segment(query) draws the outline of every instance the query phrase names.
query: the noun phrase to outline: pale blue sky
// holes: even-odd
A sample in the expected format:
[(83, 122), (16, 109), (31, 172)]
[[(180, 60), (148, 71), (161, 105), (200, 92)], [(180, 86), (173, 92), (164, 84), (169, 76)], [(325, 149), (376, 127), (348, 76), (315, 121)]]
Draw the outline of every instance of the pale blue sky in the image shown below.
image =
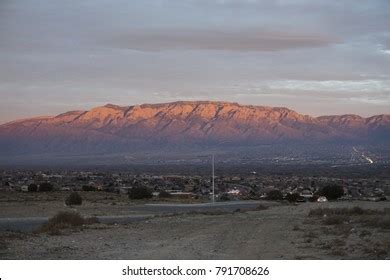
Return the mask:
[(106, 0), (75, 1), (53, 0), (1, 0), (0, 6), (0, 122), (37, 115), (50, 115), (76, 109), (86, 109), (108, 103), (126, 105), (184, 100), (220, 100), (251, 104), (289, 107), (299, 112), (314, 115), (355, 113), (366, 116), (390, 112), (390, 0), (354, 0), (338, 1), (316, 0), (275, 1), (259, 0)]

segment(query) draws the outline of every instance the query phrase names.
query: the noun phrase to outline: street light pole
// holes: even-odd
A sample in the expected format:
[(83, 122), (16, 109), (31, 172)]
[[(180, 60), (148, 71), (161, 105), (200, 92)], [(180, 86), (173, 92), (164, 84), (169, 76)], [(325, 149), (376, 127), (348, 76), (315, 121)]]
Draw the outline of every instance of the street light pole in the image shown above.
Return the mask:
[(212, 202), (215, 203), (215, 186), (214, 177), (215, 179), (214, 172), (214, 152), (212, 155), (212, 191), (213, 195), (212, 198)]

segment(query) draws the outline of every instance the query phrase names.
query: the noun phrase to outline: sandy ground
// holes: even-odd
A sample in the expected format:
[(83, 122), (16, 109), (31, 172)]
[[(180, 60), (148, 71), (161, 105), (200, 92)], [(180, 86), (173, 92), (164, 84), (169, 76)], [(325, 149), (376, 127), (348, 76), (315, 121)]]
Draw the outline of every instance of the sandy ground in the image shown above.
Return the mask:
[(321, 217), (308, 217), (310, 209), (321, 207), (352, 207), (357, 205), (365, 209), (380, 209), (386, 217), (390, 217), (390, 202), (336, 202), (323, 204), (313, 203), (305, 203), (297, 205), (279, 205), (271, 207), (266, 210), (230, 213), (186, 214), (158, 217), (125, 225), (108, 225), (96, 224), (74, 229), (66, 229), (59, 235), (23, 233), (4, 233), (0, 235), (0, 259), (386, 259), (390, 258), (390, 230), (381, 228), (367, 226), (349, 219), (338, 225), (324, 225)]

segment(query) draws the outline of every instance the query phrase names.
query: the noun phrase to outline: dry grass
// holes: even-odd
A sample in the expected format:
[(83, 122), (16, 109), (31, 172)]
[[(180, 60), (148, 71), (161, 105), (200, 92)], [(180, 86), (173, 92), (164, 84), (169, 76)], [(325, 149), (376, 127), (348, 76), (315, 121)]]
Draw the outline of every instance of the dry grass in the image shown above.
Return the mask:
[(383, 259), (388, 253), (388, 249), (384, 248), (383, 249), (380, 245), (376, 245), (376, 246), (369, 247), (365, 247), (363, 250), (363, 252), (371, 258), (376, 259)]
[(98, 222), (96, 218), (86, 218), (82, 217), (79, 213), (73, 212), (60, 212), (56, 214), (56, 215), (49, 219), (50, 220), (35, 232), (38, 233), (48, 233), (54, 235), (61, 234), (61, 230), (68, 228), (77, 227), (82, 227), (80, 226), (96, 223)]
[(387, 211), (381, 211), (368, 209), (364, 209), (359, 207), (355, 207), (351, 208), (319, 208), (310, 210), (309, 217), (323, 217), (322, 222), (325, 225), (338, 225), (352, 223), (359, 223), (371, 227), (383, 229), (385, 230), (390, 229), (390, 218)]
[(310, 216), (320, 216), (341, 215), (352, 216), (361, 215), (373, 215), (381, 213), (379, 210), (364, 209), (360, 207), (354, 207), (352, 208), (319, 208), (310, 210), (309, 215)]
[(304, 238), (308, 238), (312, 239), (314, 238), (318, 238), (319, 236), (316, 232), (312, 231), (308, 231), (310, 232), (306, 232), (303, 236)]
[(389, 230), (390, 228), (390, 217), (376, 216), (378, 217), (365, 217), (359, 220), (361, 223), (369, 227), (382, 229), (383, 230)]
[(346, 256), (347, 254), (346, 250), (344, 249), (338, 248), (340, 249), (335, 249), (331, 251), (331, 255), (335, 256), (340, 257)]
[(348, 220), (348, 217), (339, 215), (334, 215), (336, 216), (328, 216), (323, 219), (322, 223), (325, 225), (338, 225), (342, 224)]
[(362, 230), (359, 235), (359, 237), (363, 238), (366, 237), (373, 235), (371, 234), (373, 233), (367, 230)]
[(337, 239), (333, 239), (330, 243), (331, 246), (335, 248), (338, 248), (346, 245), (346, 241), (342, 239), (336, 238)]
[(300, 231), (301, 229), (298, 225), (294, 225), (293, 229), (291, 230), (296, 231)]
[(319, 248), (328, 251), (328, 254), (337, 258), (349, 257), (356, 258), (382, 259), (388, 255), (390, 246), (381, 240), (377, 245), (374, 241), (376, 237), (380, 237), (387, 234), (390, 227), (390, 212), (388, 209), (380, 210), (374, 210), (357, 207), (351, 208), (319, 208), (310, 210), (308, 215), (309, 219), (307, 219), (309, 226), (307, 230), (309, 232), (303, 237), (307, 237), (313, 229), (312, 225), (322, 225), (321, 230), (328, 237), (323, 239), (333, 236), (336, 238), (322, 242)]

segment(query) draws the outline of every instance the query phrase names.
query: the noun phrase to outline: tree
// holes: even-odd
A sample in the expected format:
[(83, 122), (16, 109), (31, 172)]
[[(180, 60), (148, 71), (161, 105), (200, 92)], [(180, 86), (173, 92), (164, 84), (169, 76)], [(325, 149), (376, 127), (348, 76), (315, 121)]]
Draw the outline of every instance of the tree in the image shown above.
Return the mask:
[(220, 195), (219, 199), (222, 201), (230, 201), (231, 199), (228, 193), (224, 193)]
[(40, 192), (46, 192), (53, 191), (53, 185), (50, 183), (47, 182), (40, 184), (39, 189)]
[(283, 195), (280, 190), (271, 190), (271, 191), (267, 193), (267, 199), (270, 200), (281, 200), (283, 199)]
[(82, 188), (83, 191), (96, 191), (95, 187), (88, 185), (83, 185)]
[(296, 202), (300, 197), (301, 199), (301, 195), (298, 193), (288, 193), (286, 196), (287, 201), (292, 202)]
[(32, 185), (31, 183), (28, 187), (28, 192), (37, 192), (38, 190), (38, 186), (37, 185), (32, 183)]
[(137, 186), (130, 189), (129, 194), (129, 198), (132, 199), (147, 199), (152, 197), (153, 195), (151, 189), (148, 188), (144, 186)]
[(335, 200), (344, 195), (344, 190), (342, 186), (338, 185), (326, 185), (328, 186), (324, 186), (320, 191), (320, 195), (323, 196), (324, 196), (329, 200)]

